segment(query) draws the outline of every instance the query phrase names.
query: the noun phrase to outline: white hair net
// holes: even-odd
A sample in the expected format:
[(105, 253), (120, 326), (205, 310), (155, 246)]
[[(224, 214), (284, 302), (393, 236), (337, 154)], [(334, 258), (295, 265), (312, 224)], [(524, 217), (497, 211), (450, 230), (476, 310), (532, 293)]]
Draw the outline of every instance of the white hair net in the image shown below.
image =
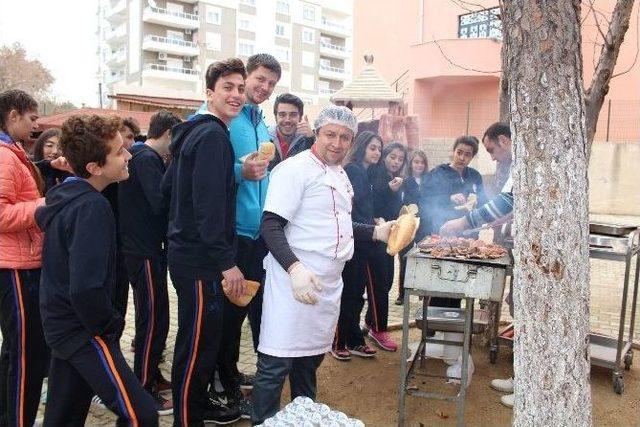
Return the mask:
[(337, 124), (348, 128), (353, 132), (354, 136), (357, 134), (358, 126), (357, 118), (356, 117), (351, 110), (343, 106), (329, 105), (321, 110), (314, 123), (314, 128), (316, 131), (327, 124)]

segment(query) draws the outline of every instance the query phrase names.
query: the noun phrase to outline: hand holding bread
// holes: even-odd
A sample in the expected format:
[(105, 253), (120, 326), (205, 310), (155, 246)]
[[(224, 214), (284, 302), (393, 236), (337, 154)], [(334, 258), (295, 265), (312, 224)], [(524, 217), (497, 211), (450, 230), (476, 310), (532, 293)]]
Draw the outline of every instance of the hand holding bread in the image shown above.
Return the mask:
[(387, 253), (392, 256), (394, 256), (410, 244), (414, 240), (419, 224), (419, 218), (417, 217), (418, 207), (414, 204), (403, 206), (399, 216), (395, 223), (392, 227), (388, 238), (387, 247)]

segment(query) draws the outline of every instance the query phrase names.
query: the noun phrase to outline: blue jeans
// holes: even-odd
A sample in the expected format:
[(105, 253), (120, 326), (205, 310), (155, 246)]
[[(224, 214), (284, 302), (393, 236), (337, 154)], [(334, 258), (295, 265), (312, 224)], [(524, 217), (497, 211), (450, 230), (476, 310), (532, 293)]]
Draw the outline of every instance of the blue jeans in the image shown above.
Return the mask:
[(292, 400), (301, 395), (315, 400), (317, 387), (316, 372), (324, 358), (324, 354), (304, 357), (277, 357), (258, 353), (257, 371), (252, 392), (253, 407), (251, 417), (251, 421), (253, 425), (263, 424), (264, 420), (273, 416), (280, 410), (280, 400), (285, 378), (289, 376)]

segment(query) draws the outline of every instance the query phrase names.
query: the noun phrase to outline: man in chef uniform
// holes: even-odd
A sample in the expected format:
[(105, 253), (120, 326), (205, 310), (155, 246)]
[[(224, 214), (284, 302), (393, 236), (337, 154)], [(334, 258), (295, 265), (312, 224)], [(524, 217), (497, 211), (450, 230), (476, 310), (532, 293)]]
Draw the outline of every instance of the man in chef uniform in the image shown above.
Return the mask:
[(264, 208), (261, 233), (270, 252), (264, 260), (266, 275), (256, 377), (254, 382), (252, 424), (259, 424), (279, 411), (281, 394), (285, 378), (289, 376), (292, 398), (304, 396), (316, 399), (316, 372), (326, 352), (330, 351), (338, 318), (343, 284), (341, 274), (345, 263), (353, 256), (354, 239), (387, 241), (392, 222), (377, 226), (352, 223), (351, 216), (353, 189), (341, 164), (349, 149), (357, 131), (357, 118), (348, 108), (333, 105), (322, 109), (314, 125), (316, 141), (312, 148), (286, 160), (273, 169)]

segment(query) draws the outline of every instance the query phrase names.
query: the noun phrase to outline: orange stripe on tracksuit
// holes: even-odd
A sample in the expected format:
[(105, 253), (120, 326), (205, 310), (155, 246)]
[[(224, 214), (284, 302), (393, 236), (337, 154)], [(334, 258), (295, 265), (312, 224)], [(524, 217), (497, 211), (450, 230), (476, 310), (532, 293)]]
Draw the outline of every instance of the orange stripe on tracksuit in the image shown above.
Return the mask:
[(143, 386), (147, 386), (147, 383), (149, 375), (149, 361), (155, 325), (155, 309), (154, 286), (150, 262), (147, 258), (144, 262), (148, 297), (149, 297), (149, 325), (145, 342), (145, 346), (143, 352), (142, 376), (141, 381)]
[(183, 383), (183, 387), (181, 399), (182, 411), (182, 423), (184, 426), (188, 426), (188, 396), (190, 383), (198, 352), (198, 348), (201, 332), (201, 328), (203, 304), (203, 282), (199, 279), (196, 284), (197, 289), (195, 321), (194, 330), (191, 347), (190, 355), (185, 376)]
[(134, 427), (138, 427), (138, 421), (126, 389), (123, 383), (119, 373), (116, 368), (113, 359), (107, 346), (99, 336), (95, 336), (93, 340), (97, 343), (108, 366), (109, 371), (115, 380), (116, 386), (124, 402), (127, 414), (128, 413), (131, 424)]
[(368, 285), (369, 289), (369, 296), (371, 300), (372, 306), (372, 311), (376, 329), (375, 332), (378, 332), (379, 328), (379, 323), (377, 313), (377, 305), (375, 299), (375, 293), (374, 288), (375, 284), (374, 284), (371, 272), (369, 263), (367, 262), (366, 268), (367, 272)]
[(25, 393), (26, 371), (26, 360), (25, 351), (26, 341), (25, 318), (25, 313), (21, 285), (21, 281), (17, 270), (13, 270), (14, 278), (16, 306), (17, 304), (20, 325), (19, 328), (19, 345), (20, 361), (19, 374), (17, 379), (16, 410), (17, 426), (24, 426), (24, 405)]

